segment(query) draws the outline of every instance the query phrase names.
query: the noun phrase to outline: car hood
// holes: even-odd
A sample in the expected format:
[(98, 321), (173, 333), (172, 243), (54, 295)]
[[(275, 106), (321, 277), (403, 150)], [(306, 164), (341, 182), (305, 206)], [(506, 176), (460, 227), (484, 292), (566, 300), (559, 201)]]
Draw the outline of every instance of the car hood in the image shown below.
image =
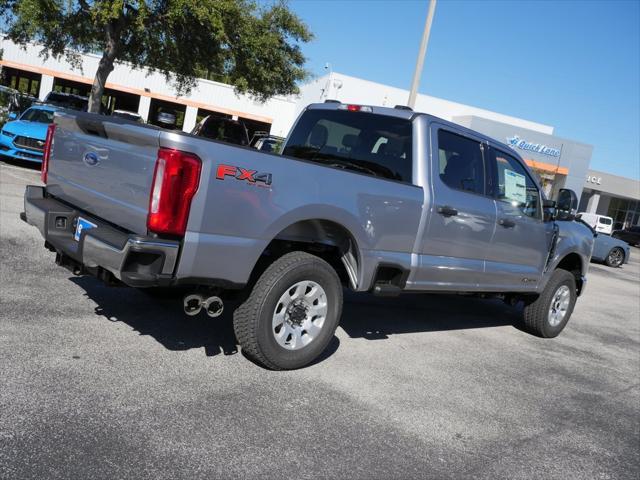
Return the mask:
[(16, 135), (25, 136), (45, 141), (48, 125), (49, 124), (43, 123), (26, 121), (18, 120), (7, 122), (2, 128), (2, 130)]

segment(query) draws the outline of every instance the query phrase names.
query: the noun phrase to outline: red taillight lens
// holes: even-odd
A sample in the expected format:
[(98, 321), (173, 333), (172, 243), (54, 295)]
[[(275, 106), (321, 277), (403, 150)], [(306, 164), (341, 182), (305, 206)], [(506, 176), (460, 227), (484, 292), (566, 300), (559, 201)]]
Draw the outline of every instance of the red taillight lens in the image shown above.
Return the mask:
[(56, 124), (52, 123), (48, 125), (45, 141), (42, 164), (41, 165), (41, 178), (42, 182), (46, 183), (47, 182), (49, 162), (51, 150), (52, 149), (54, 133), (55, 133)]
[(183, 236), (186, 228), (191, 202), (198, 188), (201, 170), (201, 161), (196, 155), (172, 149), (160, 148), (158, 152), (151, 193), (147, 225), (149, 230), (156, 233)]
[(347, 105), (347, 110), (350, 111), (360, 111), (361, 107), (360, 105), (356, 105), (351, 104)]

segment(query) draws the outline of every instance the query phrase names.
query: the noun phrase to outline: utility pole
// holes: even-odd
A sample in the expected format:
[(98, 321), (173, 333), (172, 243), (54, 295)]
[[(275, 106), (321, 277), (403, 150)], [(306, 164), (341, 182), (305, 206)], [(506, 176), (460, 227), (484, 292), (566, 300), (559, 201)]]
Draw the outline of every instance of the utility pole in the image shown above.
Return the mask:
[(430, 0), (425, 26), (421, 42), (410, 92), (408, 102), (408, 106), (413, 109), (415, 105), (416, 98), (422, 72), (432, 23), (435, 11), (436, 4), (436, 0)]

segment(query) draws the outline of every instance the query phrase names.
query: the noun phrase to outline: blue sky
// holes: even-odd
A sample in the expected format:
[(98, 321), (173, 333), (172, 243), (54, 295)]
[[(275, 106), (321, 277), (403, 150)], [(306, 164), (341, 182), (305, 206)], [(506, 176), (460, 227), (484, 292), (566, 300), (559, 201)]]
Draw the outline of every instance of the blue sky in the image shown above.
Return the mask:
[[(512, 115), (554, 126), (556, 135), (594, 145), (591, 168), (640, 179), (640, 1), (466, 1), (438, 0), (425, 66), (419, 92)], [(334, 71), (408, 89), (410, 85), (427, 9), (427, 1), (382, 0), (378, 1), (292, 0), (289, 5), (310, 27), (316, 36), (313, 42), (304, 46), (309, 68), (316, 75), (323, 75), (325, 62), (331, 62)]]

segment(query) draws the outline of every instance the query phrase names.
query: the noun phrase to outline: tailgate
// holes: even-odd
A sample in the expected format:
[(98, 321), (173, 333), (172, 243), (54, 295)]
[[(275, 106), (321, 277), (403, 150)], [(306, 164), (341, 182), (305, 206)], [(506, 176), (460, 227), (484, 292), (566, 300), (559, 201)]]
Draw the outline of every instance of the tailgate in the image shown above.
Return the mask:
[(145, 234), (151, 186), (159, 144), (159, 130), (154, 128), (104, 116), (79, 112), (58, 112), (55, 117), (56, 129), (49, 163), (47, 189), (50, 194), (98, 217), (135, 233)]

